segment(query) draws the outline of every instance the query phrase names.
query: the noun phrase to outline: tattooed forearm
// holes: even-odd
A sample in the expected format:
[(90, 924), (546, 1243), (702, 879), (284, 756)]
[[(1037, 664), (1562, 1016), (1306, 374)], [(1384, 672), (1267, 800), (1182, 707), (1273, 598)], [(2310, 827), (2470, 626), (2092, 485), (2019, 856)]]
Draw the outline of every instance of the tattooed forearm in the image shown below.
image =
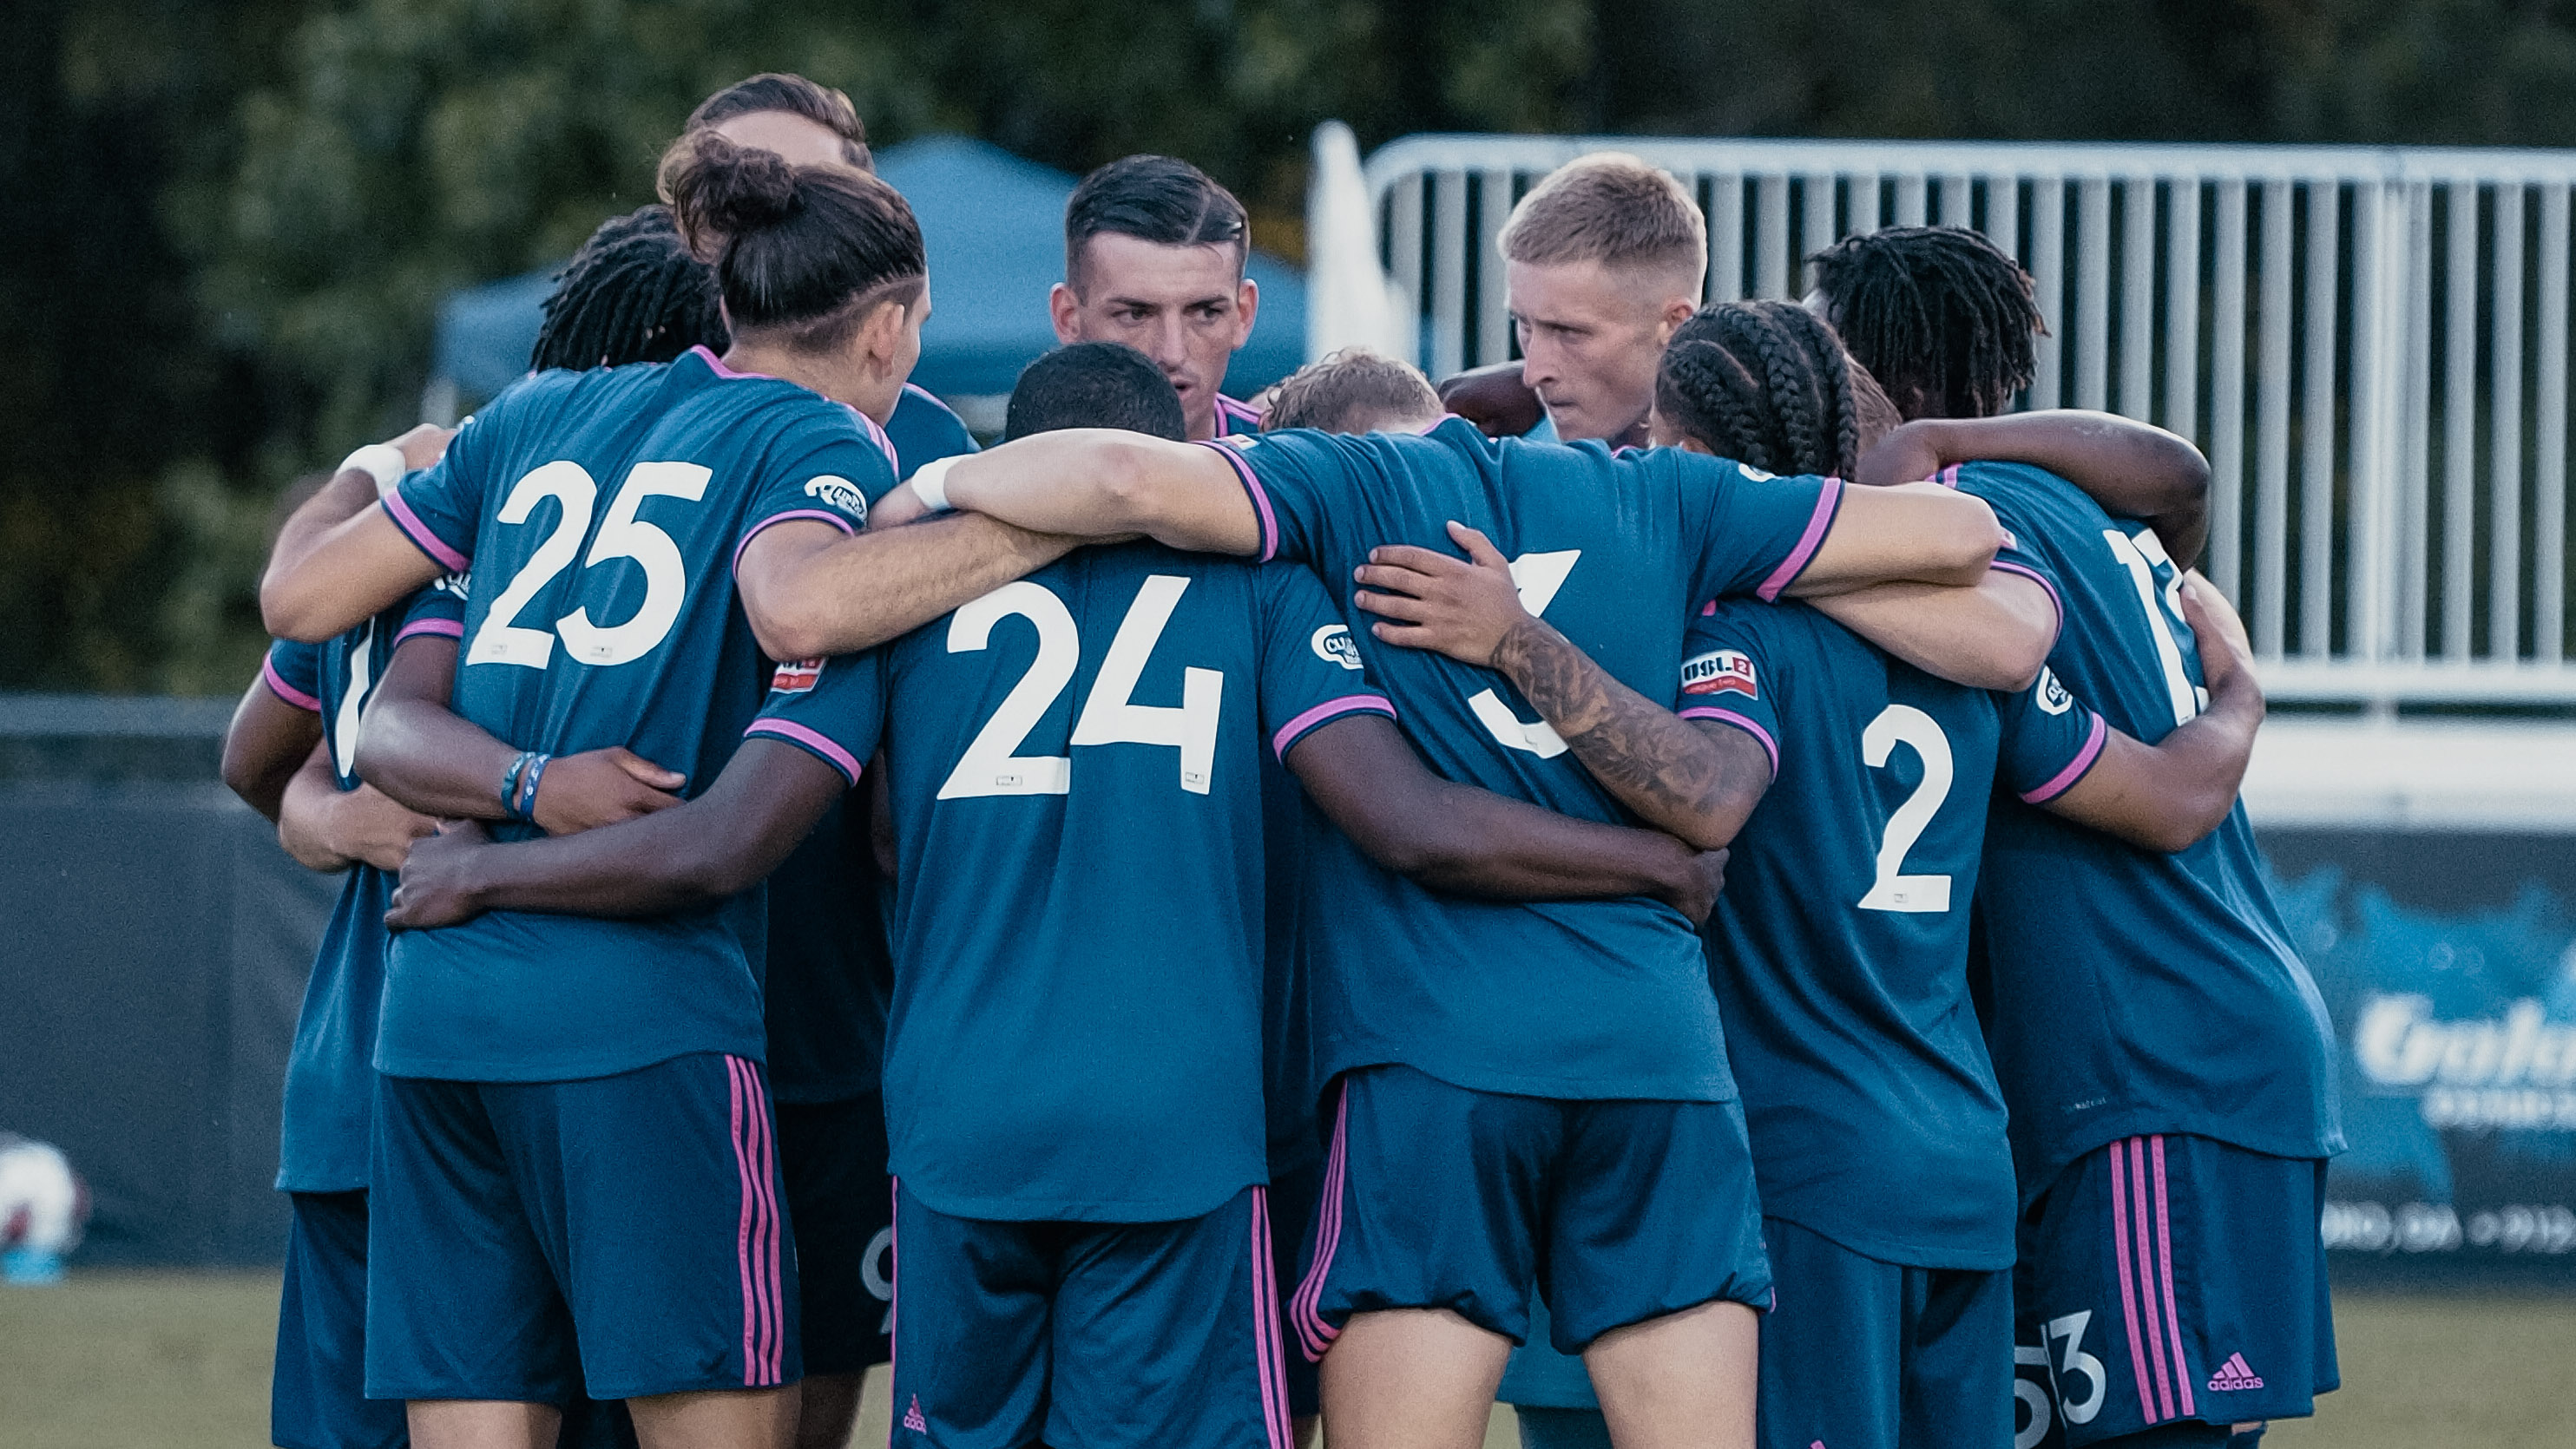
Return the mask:
[(1733, 731), (1705, 732), (1621, 684), (1554, 628), (1535, 618), (1519, 622), (1499, 643), (1491, 663), (1519, 689), (1597, 781), (1641, 819), (1703, 850), (1728, 844), (1769, 784), (1769, 761), (1757, 744)]

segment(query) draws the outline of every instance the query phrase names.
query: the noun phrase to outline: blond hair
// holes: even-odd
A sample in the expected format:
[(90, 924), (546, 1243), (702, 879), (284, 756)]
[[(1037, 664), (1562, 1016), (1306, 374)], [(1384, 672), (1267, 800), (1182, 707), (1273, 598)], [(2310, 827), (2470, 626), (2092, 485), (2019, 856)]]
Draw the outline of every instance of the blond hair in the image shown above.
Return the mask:
[(1418, 425), (1439, 418), (1444, 410), (1439, 395), (1422, 372), (1409, 364), (1362, 347), (1351, 347), (1301, 368), (1275, 387), (1261, 429), (1306, 428), (1335, 433), (1364, 433), (1392, 426)]
[(1703, 214), (1687, 188), (1669, 173), (1625, 152), (1598, 152), (1575, 159), (1540, 181), (1513, 209), (1497, 239), (1502, 256), (1508, 260), (1543, 266), (1590, 260), (1611, 271), (1673, 275), (1695, 296), (1707, 267), (1707, 232)]

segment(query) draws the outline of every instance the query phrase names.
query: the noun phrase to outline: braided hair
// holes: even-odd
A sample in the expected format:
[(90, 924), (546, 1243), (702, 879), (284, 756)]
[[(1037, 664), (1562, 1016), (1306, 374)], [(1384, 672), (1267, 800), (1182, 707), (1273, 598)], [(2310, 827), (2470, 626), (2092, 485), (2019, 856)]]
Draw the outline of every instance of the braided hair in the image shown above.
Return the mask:
[(1665, 419), (1712, 452), (1772, 473), (1850, 475), (1865, 447), (1893, 416), (1873, 379), (1851, 359), (1831, 330), (1804, 307), (1780, 301), (1712, 304), (1677, 328), (1658, 369), (1655, 406)]
[(568, 262), (544, 304), (545, 319), (532, 352), (531, 367), (581, 370), (643, 361), (668, 362), (698, 344), (721, 353), (729, 342), (713, 271), (688, 252), (668, 208), (656, 203), (603, 223)]
[(1986, 237), (1963, 227), (1898, 227), (1846, 238), (1811, 258), (1828, 319), (1858, 361), (1883, 382), (1905, 416), (1987, 417), (2008, 410), (2016, 393), (2031, 383), (2036, 371), (2034, 336), (2047, 332), (2026, 271)]

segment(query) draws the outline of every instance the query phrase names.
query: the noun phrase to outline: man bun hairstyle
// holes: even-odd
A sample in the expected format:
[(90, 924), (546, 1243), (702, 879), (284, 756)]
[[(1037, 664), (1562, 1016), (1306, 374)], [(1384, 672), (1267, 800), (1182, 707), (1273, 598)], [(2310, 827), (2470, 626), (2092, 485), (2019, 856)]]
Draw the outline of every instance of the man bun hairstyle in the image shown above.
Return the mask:
[(1496, 239), (1504, 259), (1538, 266), (1590, 261), (1614, 272), (1672, 277), (1696, 296), (1707, 267), (1706, 222), (1692, 194), (1669, 173), (1624, 152), (1598, 152), (1575, 159), (1543, 179), (1515, 205)]
[(1867, 372), (1855, 364), (1831, 329), (1806, 309), (1785, 301), (1723, 303), (1704, 307), (1675, 332), (1657, 373), (1656, 406), (1664, 418), (1710, 451), (1771, 473), (1851, 475), (1862, 451), (1895, 422), (1894, 411)]
[(714, 273), (687, 250), (668, 207), (654, 203), (602, 223), (557, 276), (556, 287), (543, 304), (545, 318), (532, 352), (531, 369), (585, 369), (639, 362), (668, 362), (699, 344), (721, 353), (729, 341)]
[(828, 167), (795, 167), (768, 150), (736, 146), (711, 130), (685, 134), (664, 158), (659, 181), (681, 236), (693, 254), (712, 268), (735, 334), (768, 334), (781, 345), (810, 352), (839, 346), (877, 303), (890, 300), (911, 304), (926, 283), (926, 259), (919, 226), (907, 202), (874, 175)]
[(846, 94), (797, 74), (772, 72), (756, 75), (712, 94), (694, 109), (683, 126), (683, 135), (708, 129), (743, 115), (776, 112), (796, 115), (817, 123), (841, 138), (845, 160), (854, 168), (874, 173), (873, 161), (863, 122)]
[(1090, 239), (1105, 233), (1129, 236), (1161, 246), (1220, 245), (1234, 249), (1239, 276), (1250, 249), (1246, 209), (1232, 193), (1192, 164), (1166, 155), (1134, 155), (1104, 164), (1086, 175), (1066, 202), (1066, 280), (1079, 292), (1083, 257)]
[(1262, 431), (1299, 427), (1334, 433), (1361, 433), (1436, 420), (1446, 411), (1440, 397), (1425, 375), (1412, 365), (1363, 347), (1346, 348), (1299, 369), (1278, 385), (1261, 424)]
[(1811, 258), (1828, 319), (1857, 359), (1881, 381), (1907, 416), (1976, 417), (2003, 413), (2036, 375), (2034, 336), (2046, 333), (2028, 272), (1984, 235), (1958, 226), (1892, 228), (1846, 238)]
[(1020, 374), (1007, 406), (1005, 440), (1070, 428), (1116, 428), (1174, 441), (1186, 441), (1187, 427), (1178, 393), (1159, 367), (1137, 349), (1113, 341), (1068, 344), (1033, 361)]

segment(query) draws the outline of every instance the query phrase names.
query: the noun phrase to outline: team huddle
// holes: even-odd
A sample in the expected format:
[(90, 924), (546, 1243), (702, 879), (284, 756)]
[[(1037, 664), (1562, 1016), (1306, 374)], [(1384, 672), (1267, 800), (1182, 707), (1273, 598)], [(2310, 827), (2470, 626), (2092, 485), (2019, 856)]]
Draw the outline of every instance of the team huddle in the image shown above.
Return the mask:
[(281, 528), (260, 593), (275, 646), (235, 717), (224, 770), (304, 864), (348, 873), (298, 1021), (279, 1182), (294, 1202), (272, 1421), (280, 1446), (843, 1445), (868, 1367), (889, 1362), (896, 1449), (1147, 1446), (1476, 1446), (1499, 1393), (1531, 1446), (2246, 1446), (2337, 1383), (2318, 1224), (2325, 1159), (2340, 1148), (2323, 1006), (2271, 902), (2237, 792), (2265, 706), (2235, 614), (2191, 568), (2207, 530), (2207, 465), (2185, 440), (2105, 414), (2005, 414), (2034, 369), (2028, 277), (1973, 231), (1915, 227), (1850, 238), (1817, 257), (1807, 302), (1702, 303), (1708, 235), (1688, 190), (1634, 157), (1584, 156), (1529, 189), (1499, 236), (1521, 361), (1444, 381), (1358, 350), (1310, 365), (1247, 406), (1218, 389), (1258, 316), (1244, 208), (1186, 162), (1140, 155), (1099, 168), (1069, 199), (1055, 350), (1022, 373), (992, 449), (909, 379), (932, 297), (921, 231), (839, 92), (768, 74), (702, 103), (662, 161), (659, 204), (604, 224), (561, 276), (528, 374), (464, 423), (360, 448)]

